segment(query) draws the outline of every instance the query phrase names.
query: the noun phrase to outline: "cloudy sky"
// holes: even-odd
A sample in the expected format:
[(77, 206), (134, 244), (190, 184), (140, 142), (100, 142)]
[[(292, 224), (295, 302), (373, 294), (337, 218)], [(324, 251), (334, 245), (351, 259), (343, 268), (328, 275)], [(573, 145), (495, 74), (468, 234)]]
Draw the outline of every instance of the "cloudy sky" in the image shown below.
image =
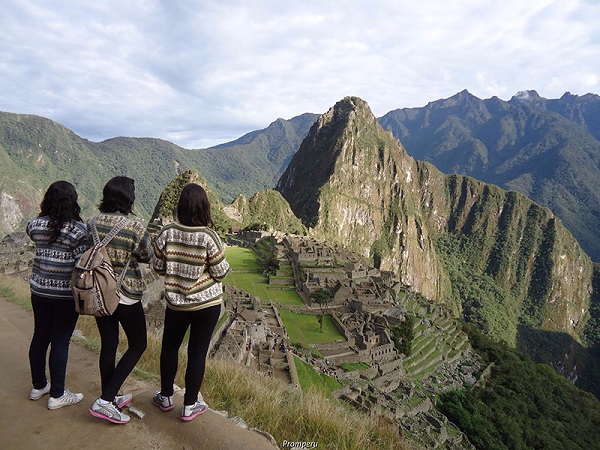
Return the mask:
[(428, 102), (451, 96), (464, 89), (481, 98), (496, 96), (506, 101), (520, 90), (534, 89), (545, 98), (558, 98), (567, 91), (575, 94), (600, 93), (600, 2), (596, 0), (319, 0), (237, 0), (144, 0), (60, 1), (2, 0), (0, 7), (0, 111), (41, 115), (60, 123), (84, 138), (97, 141), (116, 136), (155, 137), (168, 140), (186, 148), (203, 148), (236, 139), (247, 132), (264, 128), (279, 117), (289, 119), (305, 112), (322, 113), (346, 95), (358, 96), (367, 101), (377, 118), (396, 108), (425, 106)]

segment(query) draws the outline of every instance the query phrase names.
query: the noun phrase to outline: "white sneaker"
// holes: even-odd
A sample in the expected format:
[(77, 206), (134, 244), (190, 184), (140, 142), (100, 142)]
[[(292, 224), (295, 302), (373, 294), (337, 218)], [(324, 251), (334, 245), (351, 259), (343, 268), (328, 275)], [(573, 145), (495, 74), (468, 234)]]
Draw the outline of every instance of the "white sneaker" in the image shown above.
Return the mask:
[(66, 389), (65, 388), (64, 393), (61, 397), (57, 398), (51, 397), (48, 400), (48, 409), (53, 410), (58, 409), (64, 406), (72, 405), (80, 402), (83, 398), (83, 394), (79, 393), (73, 393)]
[(49, 393), (51, 387), (49, 382), (48, 381), (45, 387), (41, 389), (37, 389), (33, 388), (30, 393), (30, 397), (29, 395), (30, 400), (37, 400), (41, 399), (43, 395)]
[(161, 409), (161, 411), (166, 412), (172, 410), (174, 407), (173, 396), (162, 396), (160, 389), (154, 393), (152, 403)]
[(181, 420), (186, 421), (191, 421), (196, 417), (206, 412), (208, 408), (207, 404), (203, 401), (198, 401), (191, 405), (184, 405), (181, 416)]
[(105, 404), (107, 405), (102, 405), (96, 400), (89, 409), (88, 411), (92, 416), (109, 421), (110, 422), (118, 424), (125, 424), (130, 421), (130, 417), (126, 414), (121, 411), (115, 404), (111, 403)]

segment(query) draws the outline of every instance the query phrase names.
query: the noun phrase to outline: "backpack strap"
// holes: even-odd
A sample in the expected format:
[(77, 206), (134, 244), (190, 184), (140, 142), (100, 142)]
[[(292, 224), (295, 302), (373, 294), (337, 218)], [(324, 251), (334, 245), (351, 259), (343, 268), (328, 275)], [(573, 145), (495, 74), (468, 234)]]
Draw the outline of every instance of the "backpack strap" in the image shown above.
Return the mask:
[(106, 246), (121, 230), (126, 224), (130, 220), (125, 217), (121, 218), (121, 219), (109, 232), (104, 238), (101, 242), (96, 228), (96, 221), (97, 217), (92, 217), (90, 220), (91, 229), (94, 243), (94, 246)]
[[(96, 228), (96, 221), (97, 217), (93, 216), (90, 220), (90, 223), (92, 235), (95, 247), (106, 246), (121, 230), (125, 226), (129, 220), (125, 217), (121, 218), (121, 219), (109, 232), (101, 242)], [(129, 257), (126, 264), (121, 272), (117, 281), (117, 286), (119, 290), (126, 275), (131, 259), (131, 257)]]

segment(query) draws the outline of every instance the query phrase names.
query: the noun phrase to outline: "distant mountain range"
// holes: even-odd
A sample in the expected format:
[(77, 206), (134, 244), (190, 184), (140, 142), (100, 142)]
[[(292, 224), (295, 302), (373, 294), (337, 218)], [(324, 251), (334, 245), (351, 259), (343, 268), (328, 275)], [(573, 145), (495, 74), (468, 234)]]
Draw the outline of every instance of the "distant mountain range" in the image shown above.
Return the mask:
[[(432, 102), (422, 108), (405, 108), (392, 111), (378, 119), (384, 128), (391, 131), (414, 159), (432, 162), (443, 172), (463, 174), (524, 194), (543, 206), (547, 206), (563, 221), (593, 260), (600, 261), (600, 239), (596, 231), (600, 228), (600, 96), (592, 94), (581, 96), (566, 94), (559, 99), (547, 100), (532, 91), (521, 92), (507, 102), (494, 98), (482, 100), (464, 91), (449, 98)], [(40, 117), (0, 112), (0, 212), (3, 216), (0, 232), (10, 232), (36, 209), (45, 187), (56, 178), (70, 179), (79, 187), (85, 214), (94, 211), (104, 181), (119, 173), (135, 177), (138, 188), (137, 212), (143, 219), (148, 219), (162, 189), (173, 177), (189, 168), (197, 169), (223, 202), (228, 204), (239, 194), (250, 197), (260, 190), (273, 188), (318, 115), (307, 113), (288, 120), (278, 119), (266, 128), (249, 133), (232, 142), (207, 149), (187, 150), (160, 139), (119, 137), (97, 143), (81, 138), (59, 124)]]
[(396, 139), (379, 124), (365, 101), (348, 96), (318, 118), (275, 187), (308, 229), (310, 235), (322, 241), (347, 248), (371, 262), (375, 267), (397, 273), (403, 283), (428, 298), (444, 304), (452, 313), (475, 325), (486, 334), (521, 350), (538, 360), (555, 364), (591, 391), (600, 392), (597, 359), (578, 343), (584, 342), (590, 348), (599, 343), (600, 265), (594, 264), (572, 235), (550, 210), (539, 205), (523, 195), (464, 175), (445, 175), (431, 164), (413, 159)]
[(494, 98), (483, 100), (463, 91), (450, 98), (432, 102), (422, 108), (407, 108), (391, 111), (378, 120), (385, 129), (391, 130), (415, 159), (429, 161), (444, 172), (468, 175), (506, 189), (521, 192), (541, 205), (549, 207), (573, 233), (586, 251), (596, 261), (600, 261), (600, 238), (598, 234), (600, 227), (600, 96), (592, 94), (581, 96), (566, 93), (559, 99), (549, 100), (541, 97), (534, 91), (520, 92), (507, 102)]
[(341, 101), (318, 119), (280, 179), (277, 188), (314, 236), (324, 241), (344, 246), (370, 260), (376, 267), (398, 273), (402, 281), (427, 297), (444, 303), (458, 314), (467, 316), (490, 334), (514, 345), (517, 339), (517, 324), (524, 323), (549, 330), (565, 331), (575, 336), (581, 333), (585, 311), (589, 310), (593, 265), (571, 234), (550, 211), (536, 204), (521, 194), (510, 192), (463, 175), (445, 175), (430, 164), (414, 160), (396, 139), (384, 131), (364, 101), (353, 96)]
[(0, 112), (0, 233), (8, 233), (22, 228), (27, 220), (37, 214), (42, 196), (49, 184), (58, 179), (70, 180), (77, 188), (84, 216), (93, 215), (100, 200), (103, 186), (112, 176), (125, 175), (134, 178), (136, 183), (135, 213), (145, 220), (149, 220), (162, 191), (173, 178), (189, 169), (197, 170), (223, 202), (230, 203), (240, 194), (249, 198), (258, 192), (273, 187), (317, 116), (312, 114), (305, 114), (289, 120), (278, 119), (266, 129), (250, 133), (233, 142), (209, 149), (187, 150), (167, 141), (151, 138), (134, 138), (118, 137), (99, 142), (90, 142), (61, 125), (43, 117)]

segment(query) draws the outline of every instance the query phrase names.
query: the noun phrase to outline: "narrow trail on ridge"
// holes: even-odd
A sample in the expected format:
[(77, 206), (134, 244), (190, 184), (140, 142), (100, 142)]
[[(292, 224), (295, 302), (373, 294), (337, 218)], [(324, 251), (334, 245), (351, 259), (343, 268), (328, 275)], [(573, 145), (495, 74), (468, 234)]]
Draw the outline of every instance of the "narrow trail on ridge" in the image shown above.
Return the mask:
[(4, 449), (81, 449), (139, 449), (268, 450), (277, 448), (268, 438), (257, 432), (237, 426), (229, 419), (211, 410), (190, 422), (182, 422), (179, 418), (183, 397), (175, 397), (176, 409), (165, 414), (151, 404), (152, 395), (158, 386), (130, 375), (121, 392), (130, 392), (135, 396), (131, 406), (143, 413), (143, 418), (131, 414), (130, 424), (117, 425), (92, 417), (88, 412), (88, 408), (100, 393), (98, 354), (74, 343), (70, 347), (67, 371), (67, 388), (74, 392), (82, 392), (84, 396), (83, 402), (51, 411), (47, 409), (47, 395), (38, 401), (32, 401), (28, 398), (31, 385), (28, 352), (33, 330), (33, 315), (0, 296), (0, 394), (2, 401), (0, 412), (0, 447)]

